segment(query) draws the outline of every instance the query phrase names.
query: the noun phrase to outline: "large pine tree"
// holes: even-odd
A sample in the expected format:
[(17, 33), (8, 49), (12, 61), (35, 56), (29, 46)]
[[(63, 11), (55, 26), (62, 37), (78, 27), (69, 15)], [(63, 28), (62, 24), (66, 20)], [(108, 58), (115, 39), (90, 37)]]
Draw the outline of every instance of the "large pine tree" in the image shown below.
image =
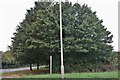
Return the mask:
[[(92, 12), (92, 10), (86, 5), (81, 5), (77, 3), (73, 4), (70, 2), (62, 2), (62, 8), (63, 36), (64, 57), (65, 70), (66, 72), (79, 71), (83, 71), (90, 70), (102, 64), (110, 64), (110, 54), (112, 53), (113, 47), (109, 44), (112, 43), (112, 39), (113, 35), (111, 35), (111, 32), (107, 31), (107, 27), (106, 29), (102, 24), (103, 21), (97, 18), (96, 12)], [(12, 39), (13, 39), (12, 43), (12, 48), (13, 52), (18, 60), (19, 61), (23, 63), (31, 64), (35, 63), (39, 65), (40, 63), (49, 64), (49, 55), (53, 55), (53, 62), (54, 72), (58, 72), (60, 68), (60, 45), (59, 20), (59, 3), (43, 2), (35, 2), (35, 7), (28, 10), (27, 11), (25, 19), (21, 22), (19, 26), (17, 27), (15, 35)]]

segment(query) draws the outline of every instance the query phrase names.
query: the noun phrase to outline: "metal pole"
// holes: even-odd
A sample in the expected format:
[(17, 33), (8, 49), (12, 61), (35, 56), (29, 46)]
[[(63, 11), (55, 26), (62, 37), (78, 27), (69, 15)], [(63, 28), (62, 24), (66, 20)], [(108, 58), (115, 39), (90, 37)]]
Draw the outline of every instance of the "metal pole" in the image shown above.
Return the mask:
[(61, 47), (61, 78), (64, 78), (64, 71), (63, 58), (63, 45), (62, 32), (62, 15), (61, 4), (61, 0), (59, 0), (60, 4), (60, 35)]
[(52, 74), (52, 56), (50, 56), (50, 74)]

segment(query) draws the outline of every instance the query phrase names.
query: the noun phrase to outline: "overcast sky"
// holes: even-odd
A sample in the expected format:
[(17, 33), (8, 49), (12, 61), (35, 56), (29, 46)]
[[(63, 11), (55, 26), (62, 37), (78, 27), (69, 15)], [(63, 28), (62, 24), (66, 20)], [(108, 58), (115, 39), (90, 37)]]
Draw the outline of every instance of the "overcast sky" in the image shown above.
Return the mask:
[[(34, 1), (38, 1), (36, 0), (0, 0), (0, 51), (5, 51), (7, 50), (7, 46), (10, 45), (11, 45), (11, 37), (13, 37), (13, 32), (14, 34), (17, 24), (18, 26), (20, 21), (21, 23), (24, 18), (25, 18), (26, 10), (27, 9), (31, 9), (29, 8), (34, 7)], [(99, 19), (103, 19), (103, 24), (107, 29), (107, 30), (111, 31), (114, 36), (113, 39), (114, 42), (112, 44), (114, 47), (114, 51), (118, 51), (118, 1), (120, 0), (76, 0), (76, 1), (74, 0), (76, 3), (77, 1), (81, 4), (87, 4), (90, 8), (91, 6), (92, 11), (97, 11), (97, 17), (98, 15)], [(73, 0), (69, 0), (69, 1), (73, 1)]]

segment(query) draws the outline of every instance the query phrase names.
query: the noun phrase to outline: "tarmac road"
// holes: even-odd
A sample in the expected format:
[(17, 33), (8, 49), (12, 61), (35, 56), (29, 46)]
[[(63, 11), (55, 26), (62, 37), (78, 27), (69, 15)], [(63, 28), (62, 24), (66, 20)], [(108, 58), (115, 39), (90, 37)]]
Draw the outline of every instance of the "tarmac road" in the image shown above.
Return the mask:
[[(7, 69), (0, 69), (0, 73), (2, 73), (13, 72), (18, 71), (27, 70), (31, 69), (28, 67), (24, 67), (26, 68), (19, 68)], [(33, 69), (37, 67), (32, 67)], [(42, 67), (44, 66), (40, 66), (40, 68)]]

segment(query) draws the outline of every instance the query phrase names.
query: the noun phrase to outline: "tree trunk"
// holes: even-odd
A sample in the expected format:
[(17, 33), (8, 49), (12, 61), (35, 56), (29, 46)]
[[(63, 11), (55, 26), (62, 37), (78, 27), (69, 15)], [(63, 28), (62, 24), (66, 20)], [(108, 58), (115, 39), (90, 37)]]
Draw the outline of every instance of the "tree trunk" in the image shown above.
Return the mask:
[(32, 64), (30, 64), (30, 69), (32, 72)]
[(37, 70), (39, 70), (39, 63), (37, 63)]

